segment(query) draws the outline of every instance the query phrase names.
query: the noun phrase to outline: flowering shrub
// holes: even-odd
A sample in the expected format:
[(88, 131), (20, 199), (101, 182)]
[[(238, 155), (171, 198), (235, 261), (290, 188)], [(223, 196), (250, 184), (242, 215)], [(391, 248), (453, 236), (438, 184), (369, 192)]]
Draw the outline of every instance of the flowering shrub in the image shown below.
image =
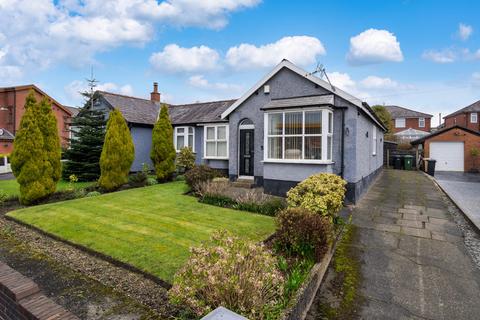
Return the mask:
[(277, 216), (276, 222), (277, 226), (276, 231), (276, 242), (280, 248), (288, 253), (308, 258), (314, 258), (317, 262), (320, 261), (328, 250), (333, 238), (333, 226), (328, 218), (311, 212), (302, 208), (289, 208), (280, 212)]
[(195, 164), (195, 155), (191, 147), (183, 147), (177, 155), (176, 160), (176, 164), (177, 170), (181, 173), (183, 173), (193, 168)]
[(289, 190), (287, 194), (287, 201), (289, 206), (294, 207), (301, 207), (330, 218), (333, 221), (339, 211), (342, 208), (346, 190), (346, 181), (334, 174), (321, 173), (321, 174), (312, 175), (300, 183), (295, 187)]
[(148, 177), (146, 181), (146, 185), (149, 186), (155, 185), (159, 183), (158, 182), (155, 178), (149, 177)]
[(186, 172), (185, 176), (185, 180), (193, 192), (198, 192), (201, 183), (210, 181), (219, 176), (218, 172), (216, 170), (205, 165), (201, 165), (195, 166), (193, 168)]
[(191, 249), (191, 257), (184, 266), (175, 276), (173, 286), (169, 292), (169, 298), (173, 303), (187, 306), (200, 317), (219, 306), (223, 306), (242, 315), (251, 319), (265, 319), (266, 313), (276, 305), (282, 297), (283, 287), (283, 278), (277, 267), (277, 259), (263, 246), (231, 236), (224, 232), (217, 232), (212, 237), (213, 245), (201, 245), (200, 247)]

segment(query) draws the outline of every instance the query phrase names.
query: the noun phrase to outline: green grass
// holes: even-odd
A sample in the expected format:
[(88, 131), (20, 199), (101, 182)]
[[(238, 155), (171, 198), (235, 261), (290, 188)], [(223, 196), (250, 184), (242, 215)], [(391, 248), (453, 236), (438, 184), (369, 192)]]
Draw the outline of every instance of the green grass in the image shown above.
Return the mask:
[(182, 266), (189, 256), (189, 248), (209, 239), (210, 235), (217, 229), (226, 229), (238, 235), (259, 241), (264, 239), (274, 232), (274, 220), (270, 217), (199, 203), (196, 198), (182, 194), (187, 190), (184, 182), (173, 182), (149, 187), (133, 189), (99, 196), (37, 206), (10, 212), (8, 215), (61, 237), (103, 253), (122, 261), (131, 264), (164, 280), (171, 282), (176, 271)]
[[(15, 179), (11, 179), (13, 180), (0, 180), (0, 191), (4, 191), (7, 195), (12, 196), (20, 196), (19, 185)], [(57, 185), (57, 191), (66, 190), (69, 186), (69, 182), (65, 181), (59, 181)], [(81, 188), (86, 187), (93, 184), (93, 182), (79, 182), (75, 183), (75, 188)]]

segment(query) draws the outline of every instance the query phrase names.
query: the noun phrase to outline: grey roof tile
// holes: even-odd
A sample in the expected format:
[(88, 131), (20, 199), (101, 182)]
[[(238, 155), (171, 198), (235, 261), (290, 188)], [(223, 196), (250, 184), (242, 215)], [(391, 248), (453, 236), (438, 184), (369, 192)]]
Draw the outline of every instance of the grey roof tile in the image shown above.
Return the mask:
[(149, 100), (133, 97), (116, 94), (107, 92), (99, 91), (100, 94), (112, 107), (117, 108), (121, 111), (127, 122), (141, 124), (148, 124), (153, 125), (156, 121), (158, 116), (160, 104)]
[(221, 114), (237, 100), (225, 100), (223, 101), (217, 101), (198, 103), (179, 105), (170, 105), (169, 111), (171, 119), (173, 124), (207, 123), (216, 122), (225, 122), (226, 120), (221, 120)]
[(433, 115), (413, 110), (398, 106), (390, 105), (385, 106), (385, 107), (390, 113), (393, 119), (398, 118), (413, 118), (422, 117), (429, 118), (433, 117)]
[(468, 106), (454, 112), (444, 117), (445, 118), (446, 118), (457, 115), (463, 113), (476, 112), (480, 112), (480, 100), (478, 101), (477, 101)]

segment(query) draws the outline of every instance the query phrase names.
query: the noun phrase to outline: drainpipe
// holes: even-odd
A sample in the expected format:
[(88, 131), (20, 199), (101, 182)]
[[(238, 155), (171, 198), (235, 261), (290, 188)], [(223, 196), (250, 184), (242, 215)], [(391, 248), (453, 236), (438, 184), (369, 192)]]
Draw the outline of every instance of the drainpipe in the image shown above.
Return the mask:
[(13, 87), (14, 98), (14, 102), (12, 110), (13, 114), (13, 135), (16, 136), (16, 89), (17, 88)]
[(343, 108), (341, 109), (342, 113), (342, 122), (341, 129), (342, 127), (341, 143), (341, 168), (340, 175), (343, 180), (344, 176), (344, 148), (345, 142), (344, 144), (345, 138), (345, 108)]

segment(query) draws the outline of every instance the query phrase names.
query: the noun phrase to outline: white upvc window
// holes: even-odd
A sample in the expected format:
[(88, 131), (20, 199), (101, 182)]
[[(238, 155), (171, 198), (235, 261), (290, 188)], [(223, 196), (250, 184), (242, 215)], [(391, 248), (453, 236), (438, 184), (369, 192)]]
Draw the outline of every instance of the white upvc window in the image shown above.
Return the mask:
[(425, 126), (425, 119), (424, 117), (420, 117), (418, 120), (419, 122), (419, 126), (420, 128), (424, 128)]
[(405, 128), (406, 126), (406, 119), (404, 118), (396, 118), (395, 121), (395, 127), (398, 128)]
[(274, 111), (265, 113), (265, 140), (264, 157), (265, 161), (270, 162), (332, 163), (333, 133), (333, 114), (331, 110), (326, 108), (310, 108), (308, 109), (297, 109), (285, 111)]
[(477, 123), (478, 121), (478, 113), (471, 113), (470, 116), (470, 122), (473, 123)]
[(204, 158), (209, 159), (228, 159), (228, 138), (229, 134), (228, 125), (224, 124), (220, 124), (216, 125), (206, 125), (204, 128)]
[(372, 155), (376, 155), (377, 153), (377, 129), (375, 125), (373, 125), (372, 130)]
[(190, 147), (194, 153), (195, 151), (195, 132), (194, 127), (175, 127), (174, 134), (174, 141), (175, 147), (177, 152), (180, 152), (181, 149), (185, 147)]

